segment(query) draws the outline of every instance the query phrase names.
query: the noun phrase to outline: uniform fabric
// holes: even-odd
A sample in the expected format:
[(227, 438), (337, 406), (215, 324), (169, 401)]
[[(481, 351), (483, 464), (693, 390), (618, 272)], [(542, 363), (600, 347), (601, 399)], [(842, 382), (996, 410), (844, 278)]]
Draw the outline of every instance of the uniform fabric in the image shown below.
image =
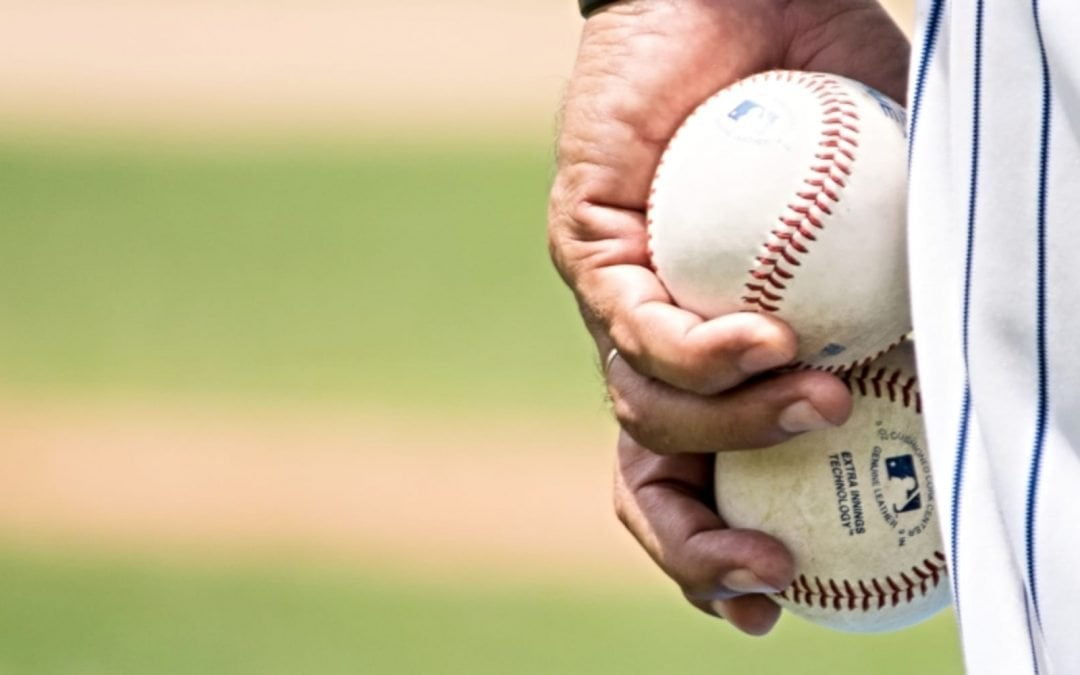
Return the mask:
[(935, 480), (967, 668), (971, 674), (1080, 673), (1080, 624), (1074, 604), (1080, 597), (1080, 287), (1080, 258), (1071, 246), (1080, 236), (1080, 14), (1071, 0), (921, 0), (909, 94), (910, 192), (910, 254), (914, 317), (920, 374)]

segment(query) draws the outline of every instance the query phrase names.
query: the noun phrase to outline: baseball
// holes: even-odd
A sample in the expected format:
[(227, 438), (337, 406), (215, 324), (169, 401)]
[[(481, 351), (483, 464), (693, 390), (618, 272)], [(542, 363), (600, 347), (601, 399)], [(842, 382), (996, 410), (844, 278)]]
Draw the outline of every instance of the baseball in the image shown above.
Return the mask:
[(905, 112), (898, 104), (863, 84), (833, 74), (773, 71), (751, 76), (719, 92), (692, 112), (671, 140), (656, 171), (647, 213), (651, 261), (676, 304), (707, 318), (738, 311), (768, 312), (786, 321), (800, 337), (799, 364), (835, 372), (871, 361), (910, 331), (905, 248), (906, 189)]
[(949, 603), (950, 596), (925, 439), (912, 344), (906, 342), (868, 365), (843, 375), (855, 398), (852, 418), (842, 427), (806, 434), (769, 449), (721, 453), (716, 456), (715, 483), (718, 510), (729, 526), (763, 531), (780, 539), (793, 553), (796, 565), (796, 582), (773, 598), (784, 608), (816, 623), (846, 631), (873, 632), (899, 629), (930, 617)]

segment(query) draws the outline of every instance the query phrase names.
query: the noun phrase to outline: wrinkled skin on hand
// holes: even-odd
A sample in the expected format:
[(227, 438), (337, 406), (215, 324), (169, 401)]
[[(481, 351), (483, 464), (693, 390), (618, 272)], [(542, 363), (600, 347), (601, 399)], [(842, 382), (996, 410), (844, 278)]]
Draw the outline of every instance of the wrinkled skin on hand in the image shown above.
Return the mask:
[(554, 264), (573, 292), (603, 360), (613, 346), (620, 351), (606, 374), (616, 417), (622, 427), (616, 481), (616, 511), (631, 532), (697, 608), (723, 616), (746, 633), (765, 634), (779, 617), (779, 608), (761, 593), (786, 587), (793, 575), (791, 556), (779, 542), (761, 533), (726, 529), (712, 507), (712, 451), (770, 446), (805, 431), (843, 423), (850, 413), (851, 399), (843, 383), (826, 373), (802, 372), (759, 378), (760, 374), (792, 360), (798, 339), (784, 323), (762, 314), (739, 313), (708, 320), (676, 307), (649, 266), (644, 212), (652, 176), (668, 139), (691, 110), (716, 91), (750, 74), (776, 68), (831, 72), (860, 80), (903, 102), (909, 54), (907, 40), (876, 1), (864, 0), (622, 0), (597, 11), (586, 23), (566, 100), (558, 146), (558, 168), (549, 205), (549, 244)]

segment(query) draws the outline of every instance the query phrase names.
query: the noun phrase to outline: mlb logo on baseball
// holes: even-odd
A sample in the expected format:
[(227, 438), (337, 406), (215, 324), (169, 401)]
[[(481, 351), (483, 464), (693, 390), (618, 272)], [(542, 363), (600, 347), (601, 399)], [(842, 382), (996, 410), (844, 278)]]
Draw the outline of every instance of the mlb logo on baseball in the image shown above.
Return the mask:
[(886, 470), (888, 477), (891, 481), (899, 481), (905, 486), (903, 506), (893, 505), (894, 513), (905, 513), (917, 510), (921, 508), (920, 484), (915, 471), (915, 463), (912, 455), (899, 456), (886, 459)]
[(724, 116), (718, 120), (724, 132), (745, 142), (756, 144), (765, 144), (783, 141), (787, 125), (786, 118), (790, 115), (782, 102), (767, 96), (757, 96), (744, 98), (733, 103)]
[(745, 125), (751, 125), (763, 130), (774, 123), (778, 118), (777, 114), (767, 109), (755, 101), (747, 99), (743, 101), (728, 113), (729, 118)]

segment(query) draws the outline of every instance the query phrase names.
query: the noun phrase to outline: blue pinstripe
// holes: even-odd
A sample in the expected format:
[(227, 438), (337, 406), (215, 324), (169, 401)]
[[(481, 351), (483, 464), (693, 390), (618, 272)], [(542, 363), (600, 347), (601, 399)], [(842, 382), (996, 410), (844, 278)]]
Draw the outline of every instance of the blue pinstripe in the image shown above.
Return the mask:
[(1033, 671), (1034, 675), (1040, 675), (1040, 668), (1032, 624), (1031, 618), (1031, 604), (1024, 588), (1020, 588), (1023, 593), (1026, 624), (1028, 629), (1030, 655), (1032, 660)]
[[(973, 146), (969, 192), (963, 316), (963, 356), (965, 367), (965, 380), (957, 442), (950, 519), (950, 541), (951, 563), (950, 573), (953, 589), (954, 610), (961, 625), (961, 602), (958, 579), (958, 541), (964, 474), (966, 463), (971, 402), (971, 396), (968, 373), (969, 315), (978, 175), (980, 138), (983, 6), (983, 0), (978, 0), (977, 9), (972, 135)], [(933, 0), (927, 18), (925, 32), (912, 96), (909, 137), (909, 169), (913, 154), (928, 73), (938, 40), (945, 0)]]
[(984, 0), (978, 0), (976, 7), (974, 38), (972, 113), (972, 141), (967, 218), (962, 319), (962, 347), (965, 378), (957, 439), (950, 521), (950, 545), (952, 560), (952, 574), (955, 610), (959, 619), (961, 613), (957, 571), (959, 555), (958, 546), (964, 472), (966, 465), (971, 406), (970, 367), (970, 312), (976, 225), (979, 169), (981, 149), (981, 133)]
[(910, 125), (908, 137), (909, 160), (909, 167), (920, 114), (928, 71), (936, 45), (940, 28), (940, 22), (945, 0), (933, 0), (927, 20), (923, 44), (910, 105)]
[(1037, 507), (1049, 407), (1046, 289), (1046, 217), (1048, 168), (1051, 125), (1051, 109), (1052, 85), (1039, 14), (1039, 0), (1032, 0), (1032, 12), (1040, 52), (1042, 75), (1042, 102), (1037, 210), (1036, 352), (1038, 380), (1037, 405), (1037, 414), (1028, 484), (1025, 519), (1025, 543), (1028, 582), (1036, 621), (1041, 626), (1041, 618), (1035, 555)]

